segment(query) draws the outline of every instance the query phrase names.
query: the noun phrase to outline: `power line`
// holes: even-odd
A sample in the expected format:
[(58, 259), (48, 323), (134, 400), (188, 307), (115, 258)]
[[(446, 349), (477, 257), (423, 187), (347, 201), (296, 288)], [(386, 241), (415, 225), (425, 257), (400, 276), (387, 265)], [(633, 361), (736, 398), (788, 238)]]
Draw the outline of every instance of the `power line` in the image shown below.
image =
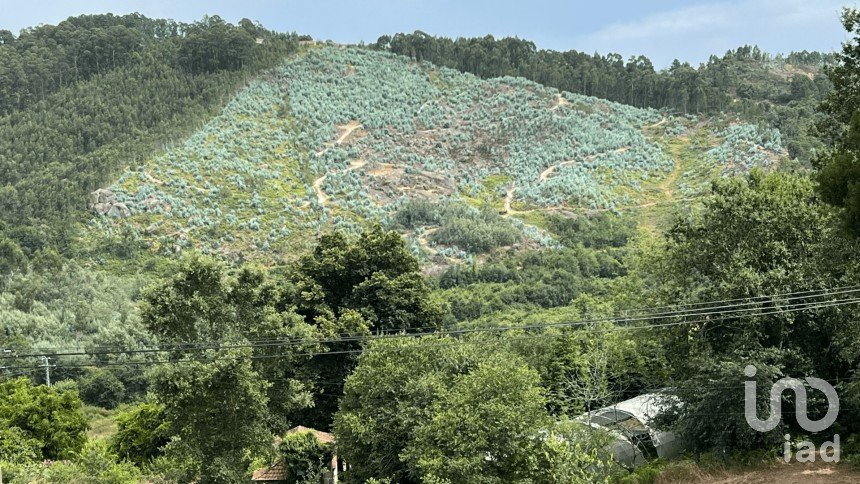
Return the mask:
[[(622, 314), (604, 318), (587, 320), (582, 322), (591, 323), (627, 320), (632, 316), (646, 315), (645, 319), (651, 319), (655, 315), (664, 315), (668, 316), (674, 313), (685, 313), (692, 310), (680, 308), (694, 308), (698, 306), (709, 305), (714, 307), (700, 309), (715, 309), (728, 306), (714, 306), (714, 305), (734, 302), (747, 301), (746, 303), (731, 306), (758, 304), (765, 302), (761, 300), (780, 298), (790, 296), (785, 301), (799, 298), (816, 297), (851, 292), (860, 291), (860, 285), (854, 285), (831, 288), (813, 289), (737, 298), (658, 306), (627, 310)], [(159, 346), (163, 349), (190, 347), (190, 349), (205, 348), (200, 346), (209, 344), (216, 348), (225, 343), (221, 341), (215, 341), (205, 342), (197, 341), (176, 343)], [(406, 327), (389, 330), (377, 331), (376, 335), (381, 336), (406, 332), (435, 331), (440, 329), (436, 326), (423, 326), (419, 327)], [(318, 342), (320, 339), (256, 338), (245, 339), (249, 343), (260, 342), (303, 341)], [(345, 338), (355, 337), (354, 333), (342, 333), (335, 333), (329, 341), (341, 341)], [(89, 351), (114, 348), (127, 348), (120, 345), (101, 345), (94, 347)], [(42, 351), (48, 352), (54, 350), (65, 351), (61, 347), (41, 347)], [(675, 311), (660, 313), (654, 311), (676, 307)], [(251, 334), (246, 331), (239, 333), (244, 335)], [(0, 359), (5, 358), (0, 354)]]
[[(200, 361), (235, 360), (255, 360), (336, 355), (360, 354), (364, 349), (349, 349), (347, 350), (331, 350), (315, 352), (276, 354), (272, 355), (240, 355), (223, 357), (219, 356), (203, 356), (190, 358), (121, 362), (106, 362), (52, 365), (55, 368), (73, 368), (123, 366), (151, 366), (161, 364), (175, 364)], [(681, 321), (651, 325), (591, 327), (581, 330), (581, 332), (603, 332), (659, 329), (701, 323), (708, 323), (722, 321), (739, 317), (733, 313), (732, 315), (702, 319)], [(790, 313), (807, 310), (837, 307), (860, 303), (860, 297), (833, 301), (818, 302), (798, 304), (790, 308), (777, 308), (749, 316), (763, 316)], [(453, 336), (459, 333), (437, 332), (433, 333), (404, 334), (396, 335), (402, 338), (413, 338), (418, 339), (426, 337)], [(467, 344), (480, 344), (479, 341), (464, 341), (459, 339), (454, 342), (422, 345), (421, 348), (426, 348)], [(553, 337), (559, 335), (543, 334), (515, 337), (512, 341)], [(558, 323), (538, 326), (542, 328), (557, 328), (564, 324), (571, 325), (577, 323)], [(521, 329), (520, 327), (493, 328), (499, 331), (507, 331)], [(227, 347), (208, 349), (222, 351), (237, 348)], [(29, 366), (15, 366), (6, 368), (12, 369), (33, 368)], [(365, 341), (389, 339), (375, 337)], [(262, 346), (247, 346), (243, 348), (253, 348)], [(531, 327), (537, 328), (538, 324)], [(261, 347), (273, 347), (271, 345)]]
[[(401, 328), (393, 332), (371, 335), (351, 335), (335, 338), (302, 338), (276, 338), (252, 340), (231, 344), (194, 342), (165, 345), (155, 348), (124, 348), (115, 350), (93, 351), (79, 350), (75, 351), (32, 353), (0, 356), (0, 359), (52, 356), (104, 356), (111, 355), (159, 353), (270, 347), (289, 347), (331, 343), (362, 342), (379, 339), (410, 337), (438, 333), (449, 335), (455, 335), (484, 332), (492, 332), (585, 326), (589, 326), (601, 323), (611, 323), (629, 326), (636, 322), (695, 317), (703, 317), (734, 314), (739, 317), (762, 309), (751, 305), (767, 303), (776, 303), (776, 301), (748, 301), (752, 297), (730, 300), (710, 301), (711, 306), (688, 310), (646, 313), (634, 316), (617, 316), (570, 322), (552, 323), (542, 323), (527, 325), (468, 328), (421, 333), (413, 331), (421, 328)], [(783, 297), (781, 302), (860, 293), (860, 286), (846, 286), (829, 290), (810, 290), (774, 295), (756, 296), (755, 299)], [(821, 303), (821, 300), (803, 304), (793, 303), (785, 305), (786, 308), (799, 307)], [(727, 301), (747, 301), (743, 303), (713, 306)], [(651, 327), (661, 327), (652, 323)], [(696, 303), (702, 305), (709, 303)]]

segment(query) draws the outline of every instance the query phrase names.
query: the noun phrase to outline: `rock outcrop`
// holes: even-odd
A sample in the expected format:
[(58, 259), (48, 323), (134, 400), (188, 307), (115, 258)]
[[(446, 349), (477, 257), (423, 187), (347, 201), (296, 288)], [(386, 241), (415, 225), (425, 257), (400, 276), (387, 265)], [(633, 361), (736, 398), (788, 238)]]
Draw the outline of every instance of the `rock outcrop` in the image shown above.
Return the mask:
[(116, 196), (111, 190), (105, 189), (98, 189), (90, 194), (89, 201), (90, 208), (97, 214), (103, 216), (107, 216), (115, 218), (122, 218), (130, 216), (131, 212), (127, 205), (117, 200)]

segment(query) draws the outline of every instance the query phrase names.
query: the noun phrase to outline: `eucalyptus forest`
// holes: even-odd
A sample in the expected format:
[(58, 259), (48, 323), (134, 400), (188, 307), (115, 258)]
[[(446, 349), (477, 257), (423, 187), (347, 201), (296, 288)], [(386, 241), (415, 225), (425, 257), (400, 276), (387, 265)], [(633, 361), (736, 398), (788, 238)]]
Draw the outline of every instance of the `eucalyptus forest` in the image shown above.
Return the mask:
[[(547, 50), (521, 38), (434, 36), (423, 32), (382, 34), (375, 43), (346, 45), (211, 15), (191, 23), (129, 15), (82, 15), (0, 36), (0, 483), (90, 483), (593, 483), (759, 482), (811, 474), (860, 481), (860, 55), (860, 11), (846, 7), (840, 15), (847, 40), (838, 52), (771, 53), (744, 44), (696, 66), (678, 60), (661, 70), (646, 57)], [(813, 422), (829, 415), (833, 403), (815, 390), (781, 394), (782, 415), (768, 432), (751, 427), (745, 404), (766, 417), (773, 407), (768, 388), (785, 378), (818, 378), (839, 393), (838, 416), (825, 431), (809, 431), (800, 417), (801, 407)], [(815, 460), (800, 460), (805, 443), (823, 448)], [(648, 397), (646, 417), (628, 409)], [(822, 450), (836, 438), (836, 460)]]

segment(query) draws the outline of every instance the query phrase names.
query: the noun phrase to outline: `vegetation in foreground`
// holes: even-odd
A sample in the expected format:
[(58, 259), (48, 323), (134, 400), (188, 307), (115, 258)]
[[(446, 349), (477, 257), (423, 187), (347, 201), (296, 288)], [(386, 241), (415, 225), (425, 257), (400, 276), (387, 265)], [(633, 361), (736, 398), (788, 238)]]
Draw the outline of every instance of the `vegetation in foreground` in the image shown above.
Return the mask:
[[(326, 145), (339, 123), (362, 117), (365, 155), (388, 141), (382, 127), (446, 129), (447, 116), (472, 112), (479, 127), (487, 109), (530, 114), (536, 103), (553, 100), (549, 89), (514, 78), (485, 82), (376, 52), (322, 48), (304, 52), (280, 69), (328, 75), (327, 82), (355, 89), (356, 103), (385, 86), (392, 69), (419, 84), (462, 93), (428, 108), (425, 126), (381, 103), (354, 114), (355, 105), (334, 104), (309, 112), (319, 93), (312, 76), (289, 87), (290, 114), (251, 101), (286, 95), (262, 77), (252, 81), (210, 126), (248, 122), (308, 138), (263, 148), (203, 128), (178, 150), (168, 150), (157, 159), (183, 158), (175, 171), (150, 172), (145, 161), (116, 187), (132, 217), (89, 229), (118, 233), (101, 246), (77, 237), (78, 202), (121, 168), (98, 157), (124, 147), (122, 140), (162, 140), (171, 114), (188, 122), (218, 106), (215, 96), (184, 112), (153, 101), (164, 110), (135, 135), (108, 132), (78, 140), (67, 154), (58, 143), (39, 143), (46, 156), (7, 148), (10, 168), (3, 189), (14, 196), (0, 239), (0, 346), (10, 351), (0, 354), (0, 467), (9, 482), (244, 482), (253, 470), (281, 459), (299, 482), (317, 482), (334, 450), (352, 465), (341, 477), (350, 482), (626, 482), (697, 478), (732, 461), (766, 462), (779, 455), (784, 434), (820, 441), (831, 435), (808, 435), (790, 418), (768, 433), (753, 432), (743, 418), (743, 367), (755, 363), (760, 388), (782, 376), (817, 376), (836, 385), (844, 405), (833, 431), (842, 434), (845, 461), (857, 458), (860, 343), (855, 293), (860, 278), (853, 181), (858, 153), (855, 91), (858, 50), (857, 12), (845, 11), (845, 26), (853, 36), (828, 75), (834, 87), (819, 115), (836, 144), (816, 156), (816, 170), (745, 170), (710, 181), (707, 196), (692, 209), (670, 213), (674, 224), (663, 234), (630, 214), (539, 211), (522, 216), (556, 242), (514, 251), (525, 233), (510, 216), (529, 208), (504, 202), (499, 190), (553, 167), (551, 157), (529, 166), (513, 139), (503, 159), (514, 170), (493, 172), (459, 200), (403, 202), (381, 226), (358, 216), (350, 226), (327, 228), (289, 259), (217, 257), (181, 247), (178, 258), (141, 249), (139, 203), (151, 194), (194, 192), (191, 167), (228, 163), (212, 146), (232, 146), (237, 177), (264, 178), (284, 174), (268, 162), (246, 171), (254, 150), (294, 161), (311, 159), (358, 171), (336, 145)], [(74, 91), (134, 78), (147, 49), (164, 49), (165, 79), (205, 79), (218, 93), (297, 47), (297, 38), (268, 32), (249, 22), (234, 27), (212, 18), (189, 26), (134, 17), (85, 17), (4, 38), (0, 53), (11, 65), (33, 45), (78, 29), (97, 41), (107, 28), (113, 39), (146, 38), (109, 62), (95, 54), (93, 65), (67, 63), (83, 54), (71, 49), (53, 55), (44, 87), (16, 78), (21, 98), (0, 98), (8, 124), (36, 140), (50, 139), (51, 123), (25, 130), (27, 111), (65, 109)], [(581, 413), (662, 388), (681, 403), (664, 411), (659, 424), (686, 437), (691, 461), (652, 462), (636, 471), (622, 467), (605, 450), (612, 436), (590, 430), (575, 420)], [(636, 121), (642, 154), (650, 153), (653, 130), (675, 137), (648, 112), (564, 94), (556, 127), (576, 122), (570, 110), (604, 109), (605, 123)], [(474, 257), (427, 274), (402, 233), (432, 224), (439, 228), (423, 237), (472, 251)], [(55, 175), (75, 165), (91, 185), (70, 183), (62, 203), (32, 197), (31, 184), (66, 182)], [(748, 147), (745, 129), (729, 122), (720, 132), (721, 143)], [(285, 433), (297, 424), (335, 432), (335, 449), (306, 433)], [(177, 231), (187, 229), (195, 215), (176, 204)], [(753, 168), (756, 156), (711, 154)], [(678, 149), (690, 158), (700, 148), (688, 137)], [(112, 270), (108, 262), (137, 269), (137, 276)], [(827, 402), (812, 400), (811, 414), (823, 414)], [(130, 101), (117, 104), (118, 117), (137, 105)], [(572, 136), (588, 140), (589, 132), (571, 130)], [(223, 236), (212, 229), (197, 241)], [(404, 102), (421, 111), (422, 98)], [(698, 121), (673, 119), (686, 129)], [(362, 206), (339, 198), (358, 214)]]

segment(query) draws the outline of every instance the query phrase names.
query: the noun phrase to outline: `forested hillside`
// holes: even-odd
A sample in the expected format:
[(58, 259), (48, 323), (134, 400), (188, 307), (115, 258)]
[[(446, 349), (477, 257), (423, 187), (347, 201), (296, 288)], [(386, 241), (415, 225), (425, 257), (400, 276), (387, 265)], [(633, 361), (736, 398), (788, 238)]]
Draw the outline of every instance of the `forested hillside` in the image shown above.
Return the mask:
[(296, 37), (272, 33), (249, 21), (235, 27), (214, 16), (194, 24), (148, 19), (139, 15), (123, 16), (102, 15), (71, 18), (55, 26), (42, 26), (22, 31), (18, 38), (4, 31), (0, 45), (0, 135), (0, 217), (7, 227), (1, 231), (31, 255), (41, 247), (54, 246), (67, 253), (73, 233), (87, 207), (87, 194), (109, 182), (123, 168), (135, 165), (180, 137), (219, 109), (248, 76), (277, 62), (296, 48)]
[[(247, 483), (254, 471), (285, 472), (293, 482), (318, 483), (328, 472), (335, 452), (350, 465), (338, 477), (346, 483), (568, 483), (689, 482), (746, 467), (771, 469), (787, 435), (819, 444), (840, 433), (843, 462), (827, 468), (828, 476), (855, 477), (860, 455), (860, 264), (860, 117), (860, 12), (845, 10), (843, 21), (851, 37), (840, 54), (799, 53), (774, 57), (745, 46), (696, 68), (679, 63), (658, 72), (647, 59), (544, 51), (521, 39), (443, 39), (419, 33), (382, 38), (374, 46), (344, 46), (271, 31), (247, 19), (234, 26), (215, 16), (190, 24), (135, 16), (83, 16), (0, 36), (0, 468), (4, 482)], [(770, 406), (766, 388), (782, 377), (816, 376), (836, 387), (842, 403), (835, 425), (823, 432), (809, 432), (790, 418), (768, 432), (755, 432), (744, 419), (745, 383), (757, 382), (759, 414)], [(676, 434), (683, 453), (659, 459), (656, 428)], [(628, 419), (618, 405), (633, 398), (649, 398), (655, 414)], [(822, 398), (807, 400), (809, 414), (817, 419), (831, 407)]]
[(754, 123), (759, 122), (778, 128), (788, 141), (787, 147), (792, 156), (808, 160), (812, 150), (821, 147), (821, 142), (808, 132), (816, 117), (823, 117), (814, 109), (830, 89), (830, 83), (821, 70), (834, 62), (834, 54), (805, 51), (773, 56), (751, 45), (729, 51), (722, 56), (714, 55), (707, 62), (697, 67), (676, 60), (668, 69), (657, 69), (646, 56), (633, 56), (626, 61), (618, 54), (589, 54), (573, 50), (564, 52), (539, 49), (532, 42), (516, 38), (495, 39), (491, 36), (453, 39), (433, 36), (419, 32), (380, 37), (372, 47), (472, 73), (481, 77), (520, 76), (560, 90), (594, 96), (639, 107), (666, 108), (682, 113), (710, 114), (724, 112), (740, 113)]

